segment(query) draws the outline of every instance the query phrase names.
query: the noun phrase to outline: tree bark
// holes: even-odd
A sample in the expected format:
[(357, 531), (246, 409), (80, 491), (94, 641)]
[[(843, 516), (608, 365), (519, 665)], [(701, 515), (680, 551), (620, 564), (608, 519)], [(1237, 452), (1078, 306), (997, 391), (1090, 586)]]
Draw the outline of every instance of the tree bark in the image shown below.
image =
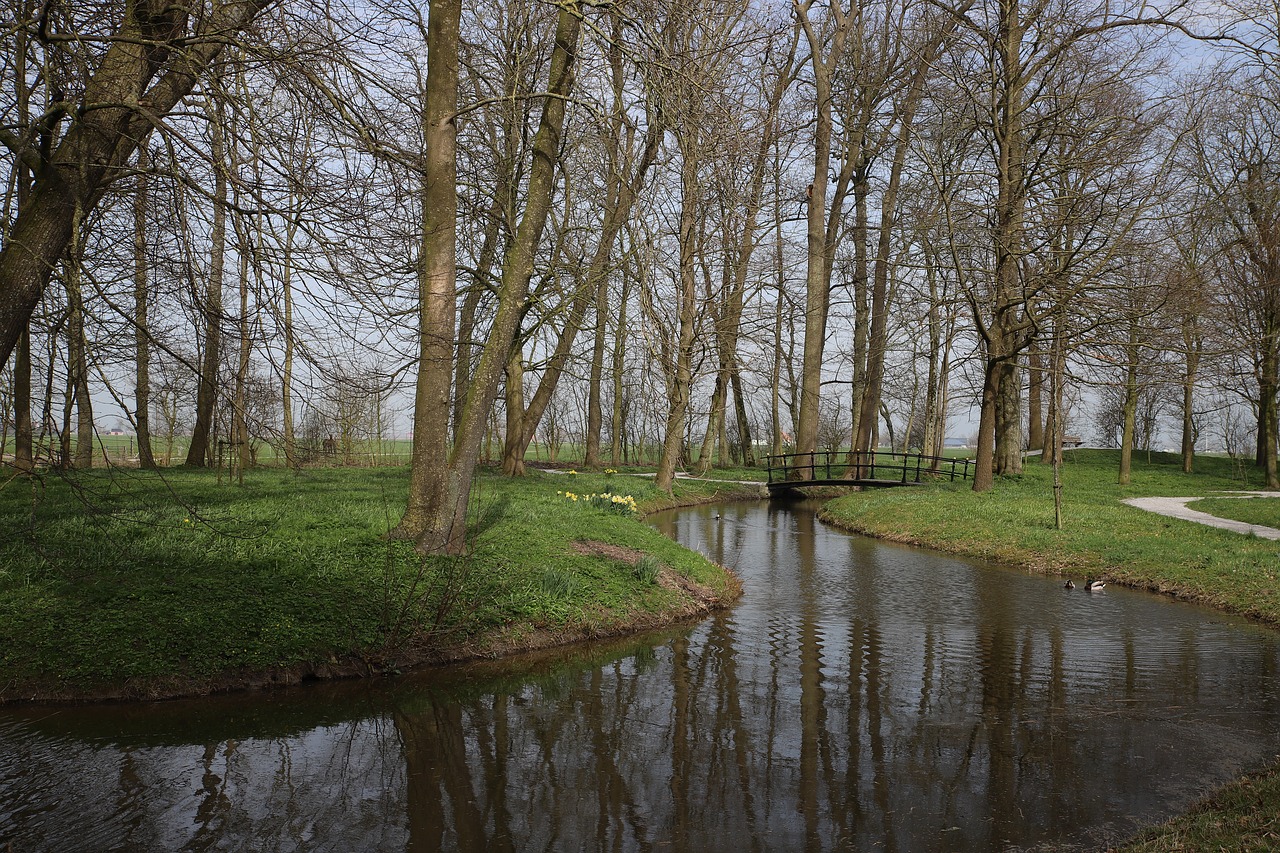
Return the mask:
[(20, 336), (14, 361), (13, 382), (15, 445), (15, 466), (19, 472), (29, 473), (34, 470), (33, 425), (31, 414), (31, 389), (32, 375), (30, 331), (24, 330)]
[(973, 490), (982, 491), (992, 488), (994, 474), (1009, 474), (1021, 471), (1021, 431), (1020, 390), (1017, 383), (1016, 354), (1020, 347), (1021, 317), (1020, 261), (1026, 204), (1024, 120), (1026, 80), (1022, 62), (1023, 24), (1018, 0), (1000, 0), (998, 27), (994, 47), (996, 89), (992, 116), (997, 180), (993, 235), (995, 259), (990, 323), (982, 331), (986, 362)]
[(458, 502), (460, 484), (449, 470), (450, 381), (453, 365), (455, 333), (457, 182), (455, 111), (457, 107), (461, 0), (433, 0), (428, 20), (426, 89), (421, 119), (424, 149), (423, 180), (421, 191), (422, 231), (417, 268), (419, 295), (419, 358), (416, 382), (409, 497), (397, 534), (415, 540), (423, 551), (461, 550), (463, 531), (452, 530), (453, 505)]
[(213, 103), (211, 122), (211, 154), (214, 174), (213, 219), (211, 232), (210, 267), (201, 312), (204, 328), (204, 336), (200, 374), (198, 380), (195, 420), (185, 465), (195, 467), (213, 467), (215, 449), (212, 445), (222, 347), (223, 285), (226, 244), (226, 226), (228, 183), (226, 169), (225, 110), (220, 99)]
[(816, 449), (820, 414), (819, 409), (821, 380), (829, 306), (829, 288), (832, 254), (827, 225), (827, 196), (833, 126), (833, 109), (832, 76), (843, 55), (850, 21), (837, 2), (828, 7), (835, 20), (835, 31), (828, 48), (807, 16), (811, 2), (807, 1), (797, 4), (797, 13), (809, 46), (815, 91), (815, 122), (812, 182), (808, 192), (806, 242), (805, 328), (796, 449), (798, 453), (813, 453)]
[(1118, 481), (1119, 485), (1128, 485), (1131, 480), (1132, 457), (1135, 440), (1135, 430), (1139, 391), (1138, 374), (1138, 359), (1140, 355), (1140, 344), (1138, 320), (1136, 316), (1130, 316), (1127, 343), (1123, 350), (1126, 358), (1125, 383), (1125, 391), (1123, 403), (1123, 420)]
[(1183, 315), (1182, 330), (1185, 358), (1185, 372), (1182, 385), (1182, 416), (1181, 445), (1182, 469), (1184, 473), (1192, 473), (1194, 465), (1195, 439), (1194, 408), (1194, 395), (1198, 377), (1199, 363), (1203, 347), (1203, 342), (1198, 330), (1195, 314), (1188, 313)]
[(151, 392), (150, 369), (149, 271), (147, 255), (147, 215), (149, 211), (148, 175), (150, 163), (145, 141), (139, 145), (137, 164), (137, 184), (134, 202), (134, 292), (135, 394), (134, 420), (137, 443), (139, 466), (145, 470), (154, 470), (157, 466), (153, 453), (150, 426)]
[(525, 473), (524, 458), (528, 445), (523, 438), (525, 421), (524, 414), (524, 360), (521, 345), (513, 346), (507, 363), (504, 368), (505, 410), (506, 420), (505, 424), (506, 434), (503, 448), (502, 469), (506, 476), (520, 476)]
[(73, 237), (65, 264), (64, 284), (68, 294), (68, 373), (69, 392), (75, 403), (77, 418), (74, 468), (88, 469), (93, 467), (95, 439), (92, 402), (88, 385), (89, 357), (85, 326), (85, 313), (81, 280), (82, 249), (81, 244), (82, 227), (81, 218), (77, 215), (73, 230)]
[(693, 350), (697, 303), (695, 262), (698, 245), (697, 219), (699, 204), (698, 160), (693, 148), (697, 143), (682, 146), (681, 183), (681, 211), (679, 227), (679, 262), (680, 292), (678, 310), (678, 335), (672, 372), (664, 437), (655, 482), (656, 488), (670, 493), (675, 479), (675, 471), (681, 453), (689, 407), (693, 368)]
[(618, 325), (614, 334), (614, 344), (611, 356), (611, 373), (613, 386), (611, 416), (611, 441), (610, 454), (611, 464), (616, 467), (622, 463), (625, 453), (624, 437), (626, 432), (625, 415), (625, 393), (624, 380), (625, 356), (628, 339), (627, 314), (631, 288), (631, 279), (624, 274), (618, 309)]
[(1045, 437), (1043, 414), (1044, 358), (1033, 342), (1028, 351), (1028, 420), (1027, 447), (1034, 450), (1043, 448)]

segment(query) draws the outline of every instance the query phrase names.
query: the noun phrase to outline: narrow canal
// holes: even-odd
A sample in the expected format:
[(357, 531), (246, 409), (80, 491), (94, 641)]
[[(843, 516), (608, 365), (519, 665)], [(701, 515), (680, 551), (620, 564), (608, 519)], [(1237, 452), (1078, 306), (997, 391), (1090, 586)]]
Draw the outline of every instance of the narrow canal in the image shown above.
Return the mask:
[(1059, 581), (844, 535), (817, 522), (813, 506), (754, 503), (680, 510), (651, 519), (667, 534), (741, 572), (748, 592), (739, 605), (695, 626), (615, 644), (419, 675), (391, 683), (330, 685), (208, 700), (87, 708), (21, 708), (0, 711), (0, 851), (407, 851), (456, 850), (901, 851), (1092, 850), (1186, 807), (1205, 790), (1280, 755), (1280, 637), (1243, 621), (1129, 591), (1065, 591)]

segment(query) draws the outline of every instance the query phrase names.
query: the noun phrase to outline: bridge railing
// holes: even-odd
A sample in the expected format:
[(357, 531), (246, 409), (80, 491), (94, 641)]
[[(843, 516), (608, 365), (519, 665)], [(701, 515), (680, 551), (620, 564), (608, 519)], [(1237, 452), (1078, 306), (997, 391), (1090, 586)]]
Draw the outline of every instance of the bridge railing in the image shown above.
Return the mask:
[(810, 453), (799, 453), (772, 455), (766, 457), (770, 484), (844, 480), (910, 483), (919, 483), (929, 479), (968, 480), (971, 476), (972, 459), (934, 456), (886, 451), (817, 451)]

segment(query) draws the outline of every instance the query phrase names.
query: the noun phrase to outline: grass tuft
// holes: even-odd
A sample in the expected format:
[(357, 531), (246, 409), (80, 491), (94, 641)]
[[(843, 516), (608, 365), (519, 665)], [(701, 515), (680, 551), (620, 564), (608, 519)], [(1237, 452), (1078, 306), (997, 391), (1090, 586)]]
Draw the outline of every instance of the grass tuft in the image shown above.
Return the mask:
[(641, 584), (655, 584), (662, 569), (662, 562), (652, 554), (644, 554), (638, 560), (633, 568), (633, 575)]

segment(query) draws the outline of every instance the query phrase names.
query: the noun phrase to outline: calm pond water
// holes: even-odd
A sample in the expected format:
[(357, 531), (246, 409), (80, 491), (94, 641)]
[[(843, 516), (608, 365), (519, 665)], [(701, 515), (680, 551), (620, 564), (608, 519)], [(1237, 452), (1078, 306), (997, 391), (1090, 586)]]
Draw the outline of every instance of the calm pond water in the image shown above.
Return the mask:
[(741, 572), (748, 591), (741, 604), (698, 625), (626, 642), (430, 673), (378, 684), (325, 685), (233, 697), (142, 705), (0, 710), (0, 850), (27, 851), (830, 850), (922, 851), (1089, 850), (1184, 808), (1208, 787), (1274, 759), (1280, 751), (1280, 642), (1275, 634), (1220, 614), (1122, 590), (1065, 592), (1058, 581), (843, 535), (817, 523), (810, 506), (754, 503), (684, 510), (653, 519), (663, 531)]

